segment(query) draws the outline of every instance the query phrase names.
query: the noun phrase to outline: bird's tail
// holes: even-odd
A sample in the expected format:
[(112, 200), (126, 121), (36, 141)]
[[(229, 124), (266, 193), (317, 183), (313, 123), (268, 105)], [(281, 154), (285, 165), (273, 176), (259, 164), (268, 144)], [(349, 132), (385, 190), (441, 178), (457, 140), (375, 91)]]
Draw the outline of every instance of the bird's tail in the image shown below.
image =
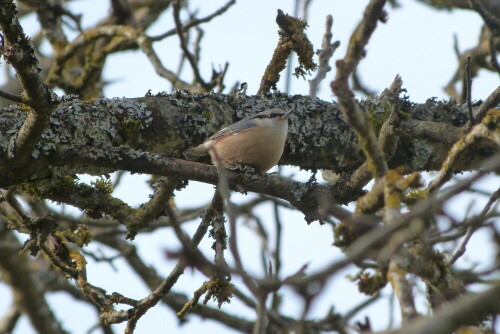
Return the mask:
[(207, 155), (208, 153), (206, 149), (200, 145), (200, 146), (195, 147), (187, 150), (183, 152), (184, 157), (188, 160), (197, 160), (203, 156)]

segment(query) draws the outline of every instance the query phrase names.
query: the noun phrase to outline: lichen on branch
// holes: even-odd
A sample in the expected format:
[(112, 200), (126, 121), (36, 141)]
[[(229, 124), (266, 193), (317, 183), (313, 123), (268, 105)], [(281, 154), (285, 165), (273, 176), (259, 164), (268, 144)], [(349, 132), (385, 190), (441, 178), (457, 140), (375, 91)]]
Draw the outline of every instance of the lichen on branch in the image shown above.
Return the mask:
[(280, 37), (272, 58), (263, 75), (259, 89), (257, 94), (262, 94), (267, 92), (272, 88), (276, 88), (276, 84), (279, 80), (281, 71), (285, 68), (287, 61), (293, 50), (297, 54), (299, 61), (299, 65), (295, 70), (294, 76), (304, 76), (307, 71), (315, 70), (317, 66), (313, 59), (314, 51), (311, 43), (304, 32), (307, 27), (307, 23), (297, 18), (285, 14), (279, 9), (276, 21), (280, 28), (278, 33)]

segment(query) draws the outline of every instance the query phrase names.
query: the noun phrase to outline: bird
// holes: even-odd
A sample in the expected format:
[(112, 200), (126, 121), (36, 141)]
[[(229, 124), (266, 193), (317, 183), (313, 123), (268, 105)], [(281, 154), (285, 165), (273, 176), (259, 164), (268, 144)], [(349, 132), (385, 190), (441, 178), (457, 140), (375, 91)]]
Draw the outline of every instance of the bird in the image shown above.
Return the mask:
[(196, 160), (205, 155), (210, 155), (213, 164), (217, 165), (217, 161), (220, 161), (224, 167), (229, 168), (239, 165), (243, 165), (252, 167), (263, 174), (276, 165), (282, 155), (288, 131), (288, 118), (291, 111), (285, 111), (281, 109), (269, 109), (251, 116), (222, 129), (210, 137), (201, 144), (184, 152), (184, 156), (189, 160)]

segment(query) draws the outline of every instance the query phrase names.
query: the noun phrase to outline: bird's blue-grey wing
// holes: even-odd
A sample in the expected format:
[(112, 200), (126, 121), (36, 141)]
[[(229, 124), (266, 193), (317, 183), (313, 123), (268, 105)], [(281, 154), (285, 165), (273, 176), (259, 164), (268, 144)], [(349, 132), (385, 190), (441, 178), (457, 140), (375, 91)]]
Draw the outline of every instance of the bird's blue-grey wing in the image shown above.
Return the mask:
[(207, 141), (214, 140), (223, 137), (233, 135), (256, 125), (254, 121), (251, 119), (246, 119), (239, 121), (227, 127), (222, 129), (207, 139)]

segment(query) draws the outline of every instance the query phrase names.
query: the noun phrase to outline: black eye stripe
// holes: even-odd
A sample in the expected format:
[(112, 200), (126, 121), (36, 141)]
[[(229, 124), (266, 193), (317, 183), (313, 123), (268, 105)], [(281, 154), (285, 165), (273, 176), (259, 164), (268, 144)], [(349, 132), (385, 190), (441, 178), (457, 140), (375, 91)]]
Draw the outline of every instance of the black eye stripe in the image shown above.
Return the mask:
[(256, 115), (251, 118), (257, 119), (272, 118), (279, 117), (285, 115), (282, 113), (270, 113), (268, 114)]

